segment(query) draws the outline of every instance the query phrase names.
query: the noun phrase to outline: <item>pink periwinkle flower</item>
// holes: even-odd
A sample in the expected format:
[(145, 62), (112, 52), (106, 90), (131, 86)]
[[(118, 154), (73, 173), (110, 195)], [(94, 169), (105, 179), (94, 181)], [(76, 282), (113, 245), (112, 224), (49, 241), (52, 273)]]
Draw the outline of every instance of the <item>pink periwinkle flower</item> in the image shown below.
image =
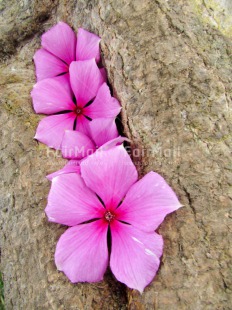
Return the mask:
[(89, 124), (88, 128), (89, 130), (88, 135), (76, 131), (70, 130), (66, 130), (63, 137), (61, 148), (63, 158), (69, 159), (66, 165), (61, 169), (48, 175), (47, 174), (47, 179), (51, 181), (55, 177), (59, 175), (73, 172), (80, 173), (80, 164), (83, 159), (97, 151), (107, 150), (121, 144), (126, 141), (129, 142), (130, 140), (123, 136), (119, 136), (115, 122), (115, 119), (109, 119), (98, 119), (92, 120)]
[[(102, 280), (108, 264), (116, 278), (131, 288), (142, 292), (155, 276), (159, 267), (163, 246), (162, 236), (154, 232), (162, 222), (167, 214), (176, 210), (181, 206), (174, 192), (159, 174), (151, 172), (139, 180), (136, 169), (123, 146), (117, 146), (107, 150), (98, 151), (84, 159), (80, 164), (80, 174), (76, 173), (63, 174), (53, 178), (47, 206), (45, 211), (50, 221), (65, 225), (71, 226), (60, 238), (57, 244), (55, 255), (55, 262), (58, 269), (64, 272), (71, 282), (96, 282)], [(109, 232), (111, 237), (111, 254), (107, 246), (107, 236)]]
[(99, 46), (100, 38), (96, 35), (89, 32), (81, 28), (78, 29), (78, 39), (70, 26), (63, 22), (60, 22), (42, 35), (42, 48), (38, 50), (35, 54), (33, 59), (34, 59), (36, 70), (37, 81), (58, 76), (69, 72), (69, 67), (72, 61), (81, 60), (88, 60), (94, 58), (98, 63), (100, 60), (100, 51)]
[(36, 113), (46, 114), (50, 115), (39, 122), (35, 137), (36, 139), (52, 148), (60, 149), (65, 130), (75, 130), (88, 135), (89, 129), (89, 121), (100, 118), (114, 118), (119, 114), (121, 107), (119, 103), (115, 98), (111, 96), (110, 90), (105, 81), (94, 59), (84, 61), (76, 61), (72, 62), (69, 69), (70, 75), (70, 84), (68, 76), (61, 76), (54, 78), (45, 79), (36, 83), (31, 93), (34, 109)]
[(117, 128), (115, 123), (115, 119), (106, 118), (102, 119), (99, 118), (89, 122), (88, 130), (87, 134), (82, 133), (77, 131), (70, 130), (66, 130), (63, 137), (61, 148), (63, 158), (69, 159), (80, 160), (92, 154), (101, 147), (105, 147), (110, 145), (115, 146), (118, 142), (118, 140), (121, 144), (124, 140), (129, 140), (124, 137), (119, 137)]

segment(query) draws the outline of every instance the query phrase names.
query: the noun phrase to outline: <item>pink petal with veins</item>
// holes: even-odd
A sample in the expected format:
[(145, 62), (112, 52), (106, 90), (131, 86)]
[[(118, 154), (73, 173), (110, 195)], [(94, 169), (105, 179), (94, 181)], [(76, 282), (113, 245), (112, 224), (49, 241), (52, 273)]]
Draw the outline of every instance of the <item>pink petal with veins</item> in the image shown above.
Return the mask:
[(162, 177), (158, 174), (154, 172), (150, 172), (132, 186), (129, 190), (123, 202), (117, 210), (118, 218), (123, 221), (127, 222), (140, 229), (146, 231), (150, 232), (156, 230), (163, 221), (166, 215), (176, 210), (181, 207), (181, 205), (178, 200), (175, 193)]
[(37, 128), (36, 134), (34, 138), (47, 145), (52, 148), (60, 150), (59, 149), (61, 148), (61, 144), (65, 130), (69, 130), (73, 129), (73, 127), (74, 121), (76, 117), (74, 113), (69, 113), (57, 115), (54, 115), (48, 116), (42, 119), (39, 124)]
[(77, 102), (77, 106), (82, 108), (91, 100), (95, 98), (100, 87), (104, 83), (104, 79), (99, 68), (98, 68), (94, 59), (83, 61), (76, 61), (71, 63), (70, 68), (70, 78), (72, 89), (75, 95)]
[(98, 150), (99, 151), (103, 151), (108, 150), (112, 148), (120, 145), (124, 142), (129, 142), (131, 141), (127, 138), (122, 136), (118, 136), (118, 137), (111, 140), (102, 145)]
[(110, 267), (117, 280), (127, 285), (129, 288), (136, 289), (142, 293), (144, 289), (152, 280), (155, 276), (159, 267), (161, 257), (163, 248), (163, 241), (162, 237), (154, 232), (149, 233), (143, 232), (130, 225), (124, 224), (114, 220), (111, 225), (112, 247), (110, 259)]
[(66, 275), (73, 283), (80, 282), (97, 282), (102, 280), (108, 264), (107, 234), (108, 229), (108, 225), (101, 220), (97, 220), (97, 221), (90, 223), (69, 228), (60, 238), (57, 244), (55, 255), (55, 262), (58, 270), (63, 271)]
[(100, 68), (100, 71), (102, 75), (105, 82), (107, 82), (107, 72), (105, 68), (103, 67), (104, 68)]
[(88, 136), (89, 136), (89, 128), (90, 120), (88, 120), (84, 115), (80, 115), (77, 117), (76, 126), (75, 130), (84, 134)]
[(108, 87), (106, 83), (104, 83), (99, 89), (95, 99), (94, 100), (90, 105), (85, 108), (84, 109), (84, 113), (89, 117), (92, 119), (99, 118), (111, 118), (115, 117), (120, 113), (121, 107), (119, 103), (116, 99), (111, 96), (109, 87)]
[(64, 134), (62, 142), (62, 146), (61, 148), (63, 157), (69, 159), (80, 159), (85, 157), (93, 153), (96, 149), (95, 143), (87, 136), (84, 134), (80, 132), (71, 130), (67, 130)]
[(138, 176), (137, 171), (127, 152), (126, 151), (123, 146), (118, 146), (111, 149), (104, 151), (100, 152), (96, 152), (85, 159), (81, 162), (80, 166), (81, 170), (81, 174), (87, 186), (100, 196), (104, 203), (109, 206), (115, 209), (124, 197), (127, 192), (132, 185), (137, 181)]
[(59, 58), (67, 64), (69, 65), (71, 62), (75, 60), (76, 46), (76, 36), (73, 30), (67, 24), (63, 22), (60, 22), (54, 26), (42, 35), (42, 44), (43, 48)]
[(35, 54), (33, 58), (35, 64), (37, 81), (40, 81), (47, 78), (51, 78), (63, 73), (67, 73), (68, 71), (68, 66), (58, 58), (44, 49), (39, 49)]
[(109, 118), (99, 118), (92, 120), (89, 124), (89, 135), (95, 143), (96, 146), (99, 147), (113, 139), (117, 138), (118, 136), (118, 131), (115, 123), (115, 119)]
[(85, 30), (81, 28), (78, 29), (78, 34), (76, 50), (76, 60), (85, 60), (93, 58), (95, 58), (96, 62), (99, 62), (100, 58), (100, 49), (99, 44), (101, 39), (96, 35)]
[(83, 222), (91, 220), (95, 218), (100, 218), (104, 209), (94, 192), (91, 191), (85, 184), (83, 180), (79, 174), (75, 173), (68, 174), (64, 174), (56, 177), (52, 179), (52, 185), (49, 194), (48, 199), (48, 203), (45, 211), (50, 221), (65, 225), (72, 226), (79, 224)]
[[(34, 109), (36, 113), (47, 114), (52, 114), (63, 111), (68, 110), (75, 110), (75, 104), (73, 103), (70, 91), (68, 91), (68, 86), (69, 84), (66, 78), (59, 79), (55, 78), (50, 78), (41, 81), (35, 84), (31, 93)], [(64, 84), (67, 83), (67, 85)]]
[(57, 176), (64, 174), (75, 173), (81, 174), (80, 173), (80, 169), (79, 160), (69, 160), (65, 166), (61, 169), (46, 176), (46, 178), (50, 181)]

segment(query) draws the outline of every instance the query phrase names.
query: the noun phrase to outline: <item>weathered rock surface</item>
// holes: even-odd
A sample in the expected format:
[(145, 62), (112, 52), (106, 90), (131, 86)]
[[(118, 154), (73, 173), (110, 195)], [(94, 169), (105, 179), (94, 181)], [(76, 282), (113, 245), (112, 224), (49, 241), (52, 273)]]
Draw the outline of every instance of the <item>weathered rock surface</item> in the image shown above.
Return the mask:
[[(231, 201), (232, 197), (231, 132), (232, 64), (231, 47), (231, 1), (176, 0), (172, 1), (152, 0), (137, 1), (121, 0), (110, 1), (58, 0), (29, 1), (1, 0), (0, 5), (0, 53), (2, 61), (0, 66), (1, 134), (1, 268), (4, 275), (5, 287), (6, 309), (140, 309), (181, 310), (232, 309), (232, 279), (230, 270), (232, 253), (231, 242)], [(31, 106), (30, 91), (35, 81), (32, 58), (35, 51), (40, 45), (40, 34), (60, 20), (66, 21), (76, 30), (81, 26), (100, 35), (102, 39), (102, 54), (111, 84), (123, 107), (122, 119), (126, 134), (132, 141), (132, 147), (141, 149), (132, 156), (141, 174), (154, 170), (162, 174), (177, 192), (184, 207), (166, 218), (159, 231), (165, 237), (165, 249), (159, 274), (142, 296), (114, 280), (109, 271), (102, 283), (72, 285), (55, 267), (53, 257), (56, 243), (64, 228), (55, 224), (48, 223), (43, 212), (50, 183), (44, 179), (45, 175), (62, 167), (64, 162), (58, 154), (37, 143), (33, 138), (38, 121), (41, 117), (34, 114)]]

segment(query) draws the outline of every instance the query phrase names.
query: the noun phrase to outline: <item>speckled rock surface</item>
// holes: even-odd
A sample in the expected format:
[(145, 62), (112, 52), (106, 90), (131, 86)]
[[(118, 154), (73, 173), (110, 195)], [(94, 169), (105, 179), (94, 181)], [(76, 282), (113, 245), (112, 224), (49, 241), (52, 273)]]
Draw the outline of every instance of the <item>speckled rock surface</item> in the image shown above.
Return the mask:
[[(1, 0), (0, 5), (0, 52), (1, 148), (1, 269), (4, 275), (5, 287), (6, 309), (108, 309), (212, 310), (228, 310), (232, 308), (231, 241), (231, 201), (232, 197), (231, 126), (232, 71), (230, 2), (225, 0), (220, 2), (221, 12), (216, 5), (219, 1), (181, 0), (168, 1), (154, 0), (77, 1), (55, 0), (31, 1)], [(40, 45), (40, 35), (59, 20), (67, 21), (75, 30), (81, 26), (100, 35), (102, 39), (102, 55), (114, 93), (123, 105), (122, 120), (126, 135), (132, 140), (133, 158), (141, 175), (151, 170), (161, 173), (177, 193), (184, 207), (166, 218), (158, 231), (164, 236), (165, 246), (161, 267), (157, 277), (142, 295), (128, 289), (114, 279), (109, 271), (102, 283), (71, 285), (63, 274), (56, 270), (53, 258), (56, 243), (64, 228), (55, 224), (48, 223), (43, 212), (50, 185), (45, 175), (62, 167), (64, 163), (59, 154), (36, 142), (33, 138), (38, 121), (41, 117), (33, 113), (29, 94), (35, 79), (32, 58), (35, 51)]]

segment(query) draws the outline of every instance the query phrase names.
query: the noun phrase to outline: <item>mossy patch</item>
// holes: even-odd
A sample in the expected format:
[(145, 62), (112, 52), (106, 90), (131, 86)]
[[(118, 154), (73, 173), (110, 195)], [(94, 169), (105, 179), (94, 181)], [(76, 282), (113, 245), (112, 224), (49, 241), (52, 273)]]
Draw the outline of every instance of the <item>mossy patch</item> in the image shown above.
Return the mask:
[(2, 277), (2, 275), (0, 272), (0, 310), (5, 310), (4, 295), (4, 285)]
[(202, 1), (204, 0), (191, 0), (190, 2), (195, 12), (199, 18), (203, 23), (205, 23), (209, 24), (214, 27), (218, 30), (223, 34), (230, 37), (232, 36), (232, 16), (230, 10), (231, 10), (230, 6), (229, 1), (208, 0)]

